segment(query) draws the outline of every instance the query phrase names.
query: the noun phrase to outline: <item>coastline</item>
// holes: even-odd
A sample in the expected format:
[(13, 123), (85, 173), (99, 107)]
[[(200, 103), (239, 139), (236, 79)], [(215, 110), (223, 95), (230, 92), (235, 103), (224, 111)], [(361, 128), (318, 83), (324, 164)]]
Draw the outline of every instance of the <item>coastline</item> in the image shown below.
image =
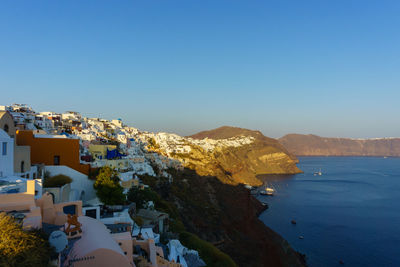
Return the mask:
[[(263, 222), (261, 223), (265, 226), (263, 227), (268, 231), (270, 236), (272, 236), (274, 241), (276, 245), (280, 246), (284, 251), (293, 251), (295, 256), (299, 261), (301, 265), (295, 265), (298, 266), (308, 266), (307, 263), (307, 258), (306, 254), (296, 250), (292, 247), (288, 240), (287, 240), (281, 235), (275, 231), (266, 224), (260, 218), (260, 217), (263, 213), (269, 209), (269, 205), (266, 206), (262, 205), (262, 203), (258, 198), (254, 197), (262, 207), (262, 208), (258, 210), (256, 214), (258, 221)], [(285, 262), (287, 263), (281, 266), (295, 266), (293, 261), (292, 263)], [(291, 261), (288, 258), (289, 262)]]
[(352, 157), (369, 158), (400, 158), (400, 155), (398, 156), (379, 155), (296, 155), (296, 157)]
[(152, 188), (159, 193), (166, 196), (166, 200), (177, 207), (177, 212), (186, 230), (213, 244), (218, 244), (217, 248), (231, 257), (238, 266), (252, 266), (256, 267), (273, 266), (306, 266), (300, 254), (294, 250), (288, 242), (261, 221), (258, 217), (267, 209), (260, 201), (250, 194), (249, 190), (242, 185), (231, 185), (222, 183), (218, 178), (211, 176), (201, 176), (192, 170), (187, 169), (174, 173), (174, 181), (168, 193), (165, 188), (156, 186)]
[[(399, 170), (399, 157), (393, 157), (385, 159), (381, 157), (364, 157), (310, 156), (300, 158), (299, 167), (304, 170), (306, 174), (283, 180), (273, 179), (272, 185), (279, 191), (274, 197), (260, 197), (260, 201), (268, 202), (270, 208), (259, 216), (260, 220), (284, 237), (297, 250), (307, 254), (307, 263), (311, 266), (324, 266), (331, 267), (340, 266), (340, 261), (344, 262), (346, 266), (398, 266), (399, 261), (395, 250), (392, 246), (396, 241), (399, 231), (396, 223), (399, 219), (398, 206)], [(312, 171), (320, 168), (324, 171), (322, 176), (314, 176)], [(368, 254), (363, 255), (359, 250), (362, 246)], [(290, 224), (291, 219), (296, 219), (296, 227)], [(299, 239), (299, 235), (304, 236), (304, 240)], [(386, 228), (382, 233), (381, 228)]]
[[(303, 266), (307, 266), (307, 259), (306, 254), (296, 250), (292, 247), (288, 240), (287, 241), (284, 237), (274, 230), (263, 221), (261, 220), (260, 216), (269, 209), (269, 201), (261, 201), (258, 197), (259, 193), (251, 196), (257, 201), (256, 210), (257, 208), (256, 215), (257, 219), (262, 222), (265, 228), (272, 235), (274, 240), (282, 249), (287, 250), (291, 250), (295, 252), (296, 256), (300, 261)], [(303, 171), (295, 174), (265, 174), (257, 176), (258, 179), (262, 181), (263, 184), (254, 188), (255, 191), (258, 192), (263, 189), (267, 181), (268, 183), (272, 177), (276, 182), (276, 179), (287, 179), (293, 177), (297, 174), (305, 173)], [(287, 266), (292, 266), (291, 264)], [(265, 204), (262, 203), (267, 203)]]

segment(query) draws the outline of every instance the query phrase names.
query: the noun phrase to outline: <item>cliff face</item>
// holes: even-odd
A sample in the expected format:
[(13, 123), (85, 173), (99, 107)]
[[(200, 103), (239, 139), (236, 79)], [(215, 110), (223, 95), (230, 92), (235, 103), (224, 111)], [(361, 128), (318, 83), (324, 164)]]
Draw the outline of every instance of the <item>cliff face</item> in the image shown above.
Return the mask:
[(214, 244), (221, 250), (226, 253), (240, 266), (250, 266), (254, 267), (273, 266), (304, 266), (302, 259), (282, 237), (267, 227), (258, 219), (258, 215), (265, 209), (242, 185), (230, 185), (223, 183), (215, 177), (209, 176), (201, 176), (192, 170), (186, 169), (172, 173), (174, 178), (173, 183), (165, 186), (154, 187), (164, 199), (169, 201), (178, 207), (179, 213), (186, 230)]
[(164, 156), (178, 161), (184, 166), (183, 170), (168, 169), (174, 182), (162, 185), (159, 179), (155, 182), (145, 181), (167, 201), (177, 208), (180, 219), (183, 223), (186, 231), (194, 233), (201, 238), (212, 243), (228, 255), (240, 266), (304, 266), (302, 259), (282, 237), (267, 227), (257, 217), (265, 208), (240, 183), (246, 183), (252, 185), (259, 185), (263, 183), (255, 177), (264, 174), (292, 174), (302, 172), (296, 167), (297, 158), (289, 153), (277, 140), (266, 137), (257, 131), (231, 127), (222, 127), (217, 129), (200, 133), (190, 137), (184, 137), (163, 133), (155, 134), (149, 142), (151, 151), (156, 152)]
[(320, 136), (312, 135), (290, 134), (279, 139), (279, 141), (289, 152), (299, 156), (389, 156), (400, 157), (400, 138), (365, 139), (332, 138), (318, 137)]
[(230, 146), (217, 147), (211, 151), (207, 151), (198, 146), (192, 146), (191, 154), (183, 155), (173, 155), (175, 158), (184, 158), (184, 166), (194, 170), (200, 175), (218, 177), (222, 182), (230, 184), (247, 183), (251, 185), (260, 185), (263, 183), (255, 176), (263, 174), (293, 174), (302, 172), (296, 165), (298, 161), (296, 157), (290, 154), (277, 140), (266, 137), (258, 131), (253, 131), (245, 129), (232, 127), (222, 127), (214, 130), (202, 132), (189, 137), (195, 139), (203, 139), (205, 138), (217, 140), (239, 137), (251, 137), (253, 142), (236, 147)]

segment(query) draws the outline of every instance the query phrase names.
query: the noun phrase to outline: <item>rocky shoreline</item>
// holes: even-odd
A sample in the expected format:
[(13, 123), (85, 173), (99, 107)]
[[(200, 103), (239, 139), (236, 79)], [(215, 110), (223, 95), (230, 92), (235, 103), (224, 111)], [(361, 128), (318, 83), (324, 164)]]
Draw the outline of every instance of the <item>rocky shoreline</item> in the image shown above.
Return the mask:
[(154, 189), (161, 194), (163, 194), (163, 198), (174, 204), (177, 208), (182, 222), (186, 230), (215, 245), (223, 252), (230, 256), (238, 266), (252, 266), (256, 267), (271, 266), (305, 266), (304, 258), (292, 248), (286, 240), (265, 225), (258, 217), (266, 208), (242, 185), (231, 185), (222, 183), (218, 178), (211, 176), (200, 176), (194, 170), (186, 169), (173, 174), (174, 181), (169, 188), (155, 186)]

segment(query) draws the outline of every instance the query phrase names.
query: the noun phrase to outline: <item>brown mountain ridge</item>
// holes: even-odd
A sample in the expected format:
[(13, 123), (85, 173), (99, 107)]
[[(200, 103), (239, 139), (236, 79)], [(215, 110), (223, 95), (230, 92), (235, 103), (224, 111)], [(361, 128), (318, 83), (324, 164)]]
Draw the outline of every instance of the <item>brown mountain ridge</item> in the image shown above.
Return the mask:
[(302, 172), (296, 165), (298, 161), (296, 157), (290, 153), (275, 139), (264, 136), (261, 132), (235, 127), (224, 126), (213, 130), (204, 131), (189, 137), (196, 139), (202, 139), (206, 138), (213, 139), (226, 139), (239, 136), (249, 136), (254, 137), (254, 141), (250, 144), (245, 145), (238, 147), (229, 147), (222, 149), (218, 149), (210, 153), (192, 153), (191, 157), (187, 159), (187, 162), (194, 162), (190, 166), (202, 175), (213, 175), (218, 177), (222, 182), (231, 184), (246, 183), (253, 185), (261, 185), (262, 183), (257, 177), (258, 175), (269, 174), (293, 174)]
[(365, 139), (335, 138), (322, 137), (315, 135), (289, 134), (279, 139), (279, 142), (291, 153), (297, 156), (379, 156), (400, 157), (400, 138), (387, 138)]

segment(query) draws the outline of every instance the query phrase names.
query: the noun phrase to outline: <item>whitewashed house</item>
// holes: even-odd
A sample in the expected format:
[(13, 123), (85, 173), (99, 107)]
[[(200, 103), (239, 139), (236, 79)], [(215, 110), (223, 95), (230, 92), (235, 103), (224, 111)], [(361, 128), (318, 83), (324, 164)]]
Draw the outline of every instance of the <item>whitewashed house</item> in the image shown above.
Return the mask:
[(13, 176), (14, 172), (14, 139), (9, 136), (4, 130), (0, 129), (0, 177), (4, 177)]

